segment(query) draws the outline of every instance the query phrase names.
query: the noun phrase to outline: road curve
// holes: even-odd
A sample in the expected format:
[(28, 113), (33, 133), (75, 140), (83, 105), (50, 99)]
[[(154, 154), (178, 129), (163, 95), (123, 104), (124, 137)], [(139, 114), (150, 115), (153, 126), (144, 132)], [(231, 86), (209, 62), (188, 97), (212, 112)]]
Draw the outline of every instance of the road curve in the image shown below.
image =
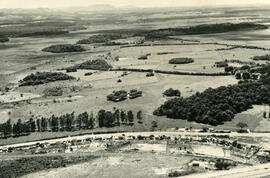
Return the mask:
[(237, 168), (223, 171), (219, 171), (207, 173), (196, 174), (185, 176), (181, 176), (181, 178), (183, 177), (184, 178), (244, 178), (242, 177), (249, 178), (253, 178), (270, 177), (270, 163), (266, 163), (268, 164), (262, 164), (253, 166), (249, 166), (241, 168)]
[(266, 138), (266, 137), (270, 138), (270, 133), (238, 133), (234, 132), (228, 133), (212, 133), (206, 132), (208, 133), (198, 132), (169, 132), (161, 131), (157, 131), (155, 132), (125, 132), (121, 133), (105, 134), (89, 134), (77, 136), (73, 136), (69, 137), (69, 136), (62, 138), (54, 139), (50, 139), (46, 140), (29, 142), (23, 143), (15, 144), (0, 146), (0, 150), (1, 149), (9, 147), (16, 147), (29, 146), (34, 145), (38, 143), (53, 143), (66, 141), (76, 139), (96, 138), (97, 137), (104, 138), (108, 138), (114, 136), (122, 136), (123, 134), (126, 136), (136, 136), (140, 135), (143, 136), (148, 136), (152, 135), (157, 136), (165, 135), (168, 136), (198, 136), (217, 135), (227, 135), (231, 137), (262, 137)]

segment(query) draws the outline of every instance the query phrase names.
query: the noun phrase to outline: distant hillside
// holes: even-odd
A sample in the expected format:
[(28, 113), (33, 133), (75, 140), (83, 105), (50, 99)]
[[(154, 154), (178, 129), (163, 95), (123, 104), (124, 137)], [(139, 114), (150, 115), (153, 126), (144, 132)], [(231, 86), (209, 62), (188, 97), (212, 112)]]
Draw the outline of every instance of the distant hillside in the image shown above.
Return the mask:
[(253, 23), (240, 23), (236, 24), (230, 23), (223, 23), (219, 24), (205, 24), (194, 26), (183, 28), (171, 28), (154, 30), (150, 31), (145, 34), (138, 34), (141, 35), (145, 35), (147, 39), (156, 38), (160, 38), (169, 36), (184, 35), (202, 34), (221, 33), (235, 31), (245, 31), (252, 30), (267, 29), (268, 27), (264, 25)]
[(111, 5), (107, 4), (100, 4), (98, 5), (94, 5), (83, 7), (74, 7), (66, 8), (62, 9), (65, 11), (72, 12), (78, 12), (82, 13), (80, 12), (97, 11), (108, 11), (117, 9), (117, 8)]

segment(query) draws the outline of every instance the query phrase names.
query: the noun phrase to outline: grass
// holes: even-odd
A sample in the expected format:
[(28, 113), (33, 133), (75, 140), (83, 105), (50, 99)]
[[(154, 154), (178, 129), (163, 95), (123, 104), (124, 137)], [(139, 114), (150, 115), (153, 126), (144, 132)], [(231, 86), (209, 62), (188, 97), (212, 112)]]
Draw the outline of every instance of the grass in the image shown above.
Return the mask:
[[(163, 154), (148, 153), (144, 153), (111, 153), (105, 154), (106, 156), (96, 159), (94, 163), (90, 163), (78, 164), (71, 167), (62, 168), (53, 170), (42, 174), (46, 174), (48, 176), (53, 176), (53, 175), (57, 177), (61, 176), (66, 177), (94, 177), (105, 178), (109, 177), (112, 178), (127, 177), (131, 178), (144, 177), (152, 178), (157, 177), (167, 177), (167, 170), (170, 170), (171, 168), (180, 167), (189, 163), (192, 157), (186, 156), (179, 156)], [(33, 174), (30, 176), (34, 177), (39, 174)]]
[(97, 156), (90, 155), (84, 154), (86, 155), (66, 155), (62, 154), (64, 155), (38, 156), (22, 157), (22, 158), (6, 160), (0, 160), (0, 177), (2, 178), (19, 177), (25, 175), (43, 170), (48, 170), (48, 169), (65, 167), (69, 165), (88, 161), (91, 161), (97, 158)]

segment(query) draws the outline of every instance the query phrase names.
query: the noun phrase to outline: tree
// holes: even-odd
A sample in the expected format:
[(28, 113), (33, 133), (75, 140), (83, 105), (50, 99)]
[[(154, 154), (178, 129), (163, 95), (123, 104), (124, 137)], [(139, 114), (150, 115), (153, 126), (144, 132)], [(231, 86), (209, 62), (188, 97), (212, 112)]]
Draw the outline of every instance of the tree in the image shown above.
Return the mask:
[(73, 111), (71, 114), (67, 114), (66, 117), (67, 117), (66, 120), (66, 125), (67, 129), (65, 130), (70, 131), (74, 130), (73, 129), (73, 127), (75, 116)]
[(137, 117), (138, 123), (142, 124), (142, 118), (143, 120), (142, 115), (142, 111), (138, 111), (137, 113)]
[(120, 116), (121, 120), (122, 125), (123, 124), (126, 124), (127, 122), (127, 117), (125, 112), (121, 110)]
[(243, 129), (244, 128), (249, 126), (245, 123), (243, 122), (238, 122), (236, 125), (238, 128), (239, 126), (242, 131)]
[(134, 116), (132, 111), (130, 111), (132, 110), (128, 111), (127, 116), (129, 124), (130, 125), (134, 125), (133, 121), (134, 123)]
[(60, 123), (60, 131), (65, 131), (67, 126), (66, 127), (67, 120), (66, 122), (67, 118), (66, 115), (63, 115), (59, 117)]
[(36, 120), (36, 125), (39, 133), (41, 130), (41, 119), (39, 118)]
[(166, 96), (172, 97), (170, 96), (176, 96), (180, 97), (181, 96), (181, 92), (177, 89), (173, 90), (175, 89), (170, 88), (168, 89), (162, 93)]
[(233, 72), (234, 68), (235, 67), (229, 66), (225, 67), (224, 69), (226, 73)]
[(75, 120), (76, 124), (75, 122), (76, 127), (75, 125), (76, 129), (81, 130), (82, 126), (82, 120), (84, 116), (82, 115), (84, 114), (79, 114), (76, 118), (76, 122)]
[(114, 113), (114, 118), (116, 123), (115, 124), (116, 126), (120, 126), (120, 113), (119, 109), (116, 109)]
[(95, 127), (95, 119), (92, 112), (91, 111), (90, 117), (87, 124), (87, 128), (92, 129)]
[(237, 80), (240, 80), (242, 78), (241, 73), (236, 73), (235, 76)]
[(12, 132), (12, 130), (11, 119), (8, 119), (6, 123), (5, 122), (3, 130), (4, 136), (10, 136)]
[(222, 159), (223, 160), (219, 159), (218, 159), (215, 164), (215, 167), (219, 170), (226, 170), (230, 167), (228, 166), (232, 166), (231, 165), (229, 162), (225, 161)]
[(105, 116), (104, 121), (104, 126), (107, 127), (113, 127), (114, 125), (114, 121), (115, 123), (114, 117), (112, 113), (113, 112), (108, 111), (106, 112), (105, 113), (104, 118)]
[(54, 132), (58, 132), (59, 130), (59, 118), (54, 116), (53, 114), (51, 118), (52, 127), (52, 131)]
[(13, 129), (12, 130), (14, 135), (17, 136), (21, 133), (18, 132), (18, 129), (17, 124), (14, 123), (13, 125)]
[(244, 80), (247, 80), (251, 78), (250, 73), (248, 72), (244, 72), (242, 76)]
[(36, 124), (33, 118), (30, 118), (29, 122), (30, 126), (30, 132), (35, 132), (36, 128)]
[(82, 116), (81, 121), (81, 125), (82, 129), (87, 129), (88, 128), (89, 118), (89, 114), (86, 112), (85, 112), (80, 115), (82, 115), (81, 118)]
[(152, 123), (152, 130), (153, 130), (158, 127), (157, 122), (156, 121), (152, 121), (151, 125)]
[(103, 110), (100, 110), (98, 113), (97, 117), (98, 119), (99, 127), (102, 128), (100, 127), (105, 127), (105, 112), (107, 111)]
[(41, 120), (41, 131), (43, 131), (43, 132), (47, 130), (48, 128), (48, 120), (46, 118), (42, 117)]

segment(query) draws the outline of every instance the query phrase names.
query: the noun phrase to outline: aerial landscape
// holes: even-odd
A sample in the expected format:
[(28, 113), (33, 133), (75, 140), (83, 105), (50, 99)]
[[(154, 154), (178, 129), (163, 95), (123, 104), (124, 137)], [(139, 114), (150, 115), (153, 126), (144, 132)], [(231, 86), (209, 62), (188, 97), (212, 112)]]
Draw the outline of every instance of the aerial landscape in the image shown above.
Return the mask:
[(2, 7), (0, 2), (0, 172), (0, 178), (21, 177), (29, 178), (44, 177), (136, 178), (197, 177), (270, 177), (270, 10), (270, 3), (262, 5), (220, 6), (160, 6), (156, 7), (116, 6), (112, 4), (103, 4), (81, 5), (57, 8), (43, 7), (36, 8)]

